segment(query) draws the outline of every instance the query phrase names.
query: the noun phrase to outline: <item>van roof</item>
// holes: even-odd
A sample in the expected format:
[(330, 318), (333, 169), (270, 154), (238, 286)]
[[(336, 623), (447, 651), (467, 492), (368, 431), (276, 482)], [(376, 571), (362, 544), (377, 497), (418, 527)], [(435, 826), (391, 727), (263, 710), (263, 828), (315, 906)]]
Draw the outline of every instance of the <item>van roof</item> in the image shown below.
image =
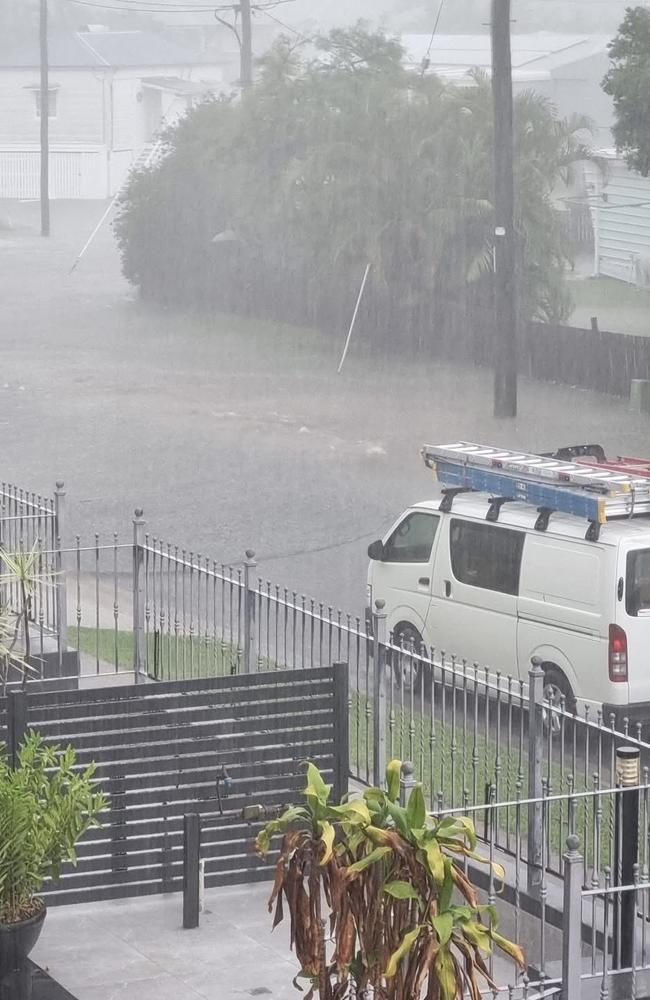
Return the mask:
[[(623, 518), (610, 520), (601, 526), (599, 542), (607, 545), (618, 546), (621, 542), (650, 547), (650, 515), (639, 515), (633, 518)], [(498, 523), (507, 526), (532, 530), (538, 515), (536, 508), (529, 504), (519, 501), (511, 501), (502, 506)], [(480, 520), (485, 520), (491, 497), (488, 493), (474, 492), (455, 496), (451, 513)], [(588, 523), (580, 518), (558, 512), (551, 516), (546, 533), (551, 536), (584, 539)], [(438, 510), (441, 501), (439, 497), (421, 501), (412, 505), (411, 509)]]

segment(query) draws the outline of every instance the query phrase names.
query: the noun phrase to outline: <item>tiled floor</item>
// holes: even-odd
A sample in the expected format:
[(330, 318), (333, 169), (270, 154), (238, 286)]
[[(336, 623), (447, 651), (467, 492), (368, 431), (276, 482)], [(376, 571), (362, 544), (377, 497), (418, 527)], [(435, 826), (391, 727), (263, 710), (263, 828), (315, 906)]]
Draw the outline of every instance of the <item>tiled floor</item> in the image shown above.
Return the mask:
[(48, 912), (45, 928), (31, 957), (79, 1000), (226, 1000), (259, 996), (268, 1000), (288, 1000), (298, 995), (291, 983), (299, 968), (288, 946), (288, 925), (282, 924), (271, 934), (271, 919), (267, 911), (268, 884), (209, 890), (198, 930), (182, 929), (182, 898), (179, 894), (54, 908)]

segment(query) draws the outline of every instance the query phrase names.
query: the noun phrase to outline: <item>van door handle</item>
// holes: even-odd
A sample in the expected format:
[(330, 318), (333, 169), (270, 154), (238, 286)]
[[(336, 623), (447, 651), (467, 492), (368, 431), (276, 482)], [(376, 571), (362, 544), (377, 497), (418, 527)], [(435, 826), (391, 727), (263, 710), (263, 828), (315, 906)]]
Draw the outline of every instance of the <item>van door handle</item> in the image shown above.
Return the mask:
[(451, 594), (451, 583), (449, 580), (445, 580), (444, 582), (445, 592), (445, 596), (450, 598)]
[(421, 586), (429, 586), (430, 584), (430, 578), (428, 577), (420, 577), (418, 581), (418, 585)]

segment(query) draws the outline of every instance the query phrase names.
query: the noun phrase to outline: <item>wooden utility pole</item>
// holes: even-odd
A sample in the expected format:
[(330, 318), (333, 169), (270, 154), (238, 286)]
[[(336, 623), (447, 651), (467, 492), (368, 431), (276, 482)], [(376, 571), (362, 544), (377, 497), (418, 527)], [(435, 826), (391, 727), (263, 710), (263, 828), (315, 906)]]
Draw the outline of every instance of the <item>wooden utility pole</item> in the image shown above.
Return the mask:
[(251, 5), (250, 0), (240, 0), (241, 22), (240, 79), (242, 89), (248, 89), (252, 85), (253, 79), (252, 29), (251, 10)]
[(514, 159), (512, 73), (510, 38), (510, 0), (492, 0), (491, 38), (492, 42), (492, 86), (494, 113), (494, 198), (495, 217), (494, 254), (495, 282), (495, 327), (496, 335), (495, 352), (494, 415), (498, 417), (514, 417), (517, 413), (517, 306), (516, 301), (513, 163)]
[(40, 197), (41, 219), (41, 236), (50, 236), (49, 176), (49, 76), (48, 53), (48, 17), (47, 0), (40, 0), (39, 36), (40, 40), (40, 92), (39, 96), (40, 112)]

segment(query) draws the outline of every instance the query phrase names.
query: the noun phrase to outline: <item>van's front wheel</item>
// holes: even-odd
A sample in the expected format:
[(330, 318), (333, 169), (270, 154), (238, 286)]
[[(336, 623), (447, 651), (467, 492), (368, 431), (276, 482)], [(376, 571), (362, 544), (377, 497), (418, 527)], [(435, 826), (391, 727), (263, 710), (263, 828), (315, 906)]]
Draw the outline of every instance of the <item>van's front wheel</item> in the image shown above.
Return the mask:
[(393, 631), (393, 644), (400, 649), (392, 649), (391, 654), (393, 662), (393, 669), (396, 683), (406, 689), (416, 686), (420, 676), (422, 665), (421, 659), (423, 640), (417, 629), (409, 623), (402, 623)]
[[(566, 712), (574, 714), (576, 710), (576, 700), (570, 685), (562, 671), (555, 664), (543, 664), (544, 677), (543, 698), (544, 704), (559, 709), (563, 707)], [(561, 728), (561, 718), (558, 714), (545, 710), (544, 715), (545, 724), (550, 725), (555, 732)], [(550, 715), (550, 720), (546, 717)]]

